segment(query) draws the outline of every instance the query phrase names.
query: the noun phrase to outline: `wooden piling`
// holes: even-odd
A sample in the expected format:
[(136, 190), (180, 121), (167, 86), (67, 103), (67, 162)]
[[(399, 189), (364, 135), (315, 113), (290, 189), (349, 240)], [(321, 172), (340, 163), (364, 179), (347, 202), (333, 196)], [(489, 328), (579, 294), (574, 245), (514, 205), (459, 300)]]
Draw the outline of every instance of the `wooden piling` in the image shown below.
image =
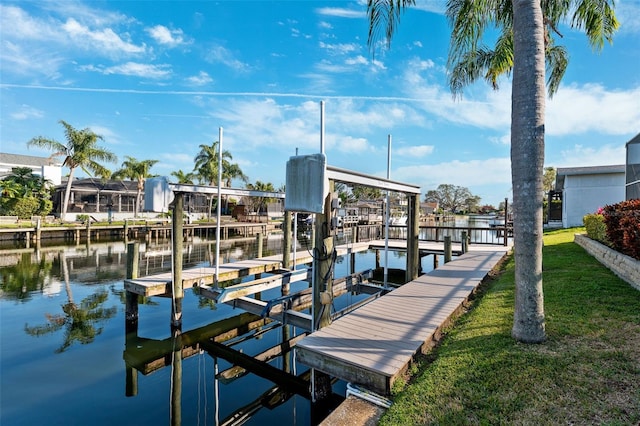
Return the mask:
[(283, 225), (283, 259), (282, 263), (284, 269), (295, 269), (296, 265), (290, 267), (291, 259), (292, 233), (292, 229), (291, 211), (285, 211)]
[(39, 217), (36, 222), (36, 227), (35, 236), (36, 242), (42, 241), (41, 240), (41, 232), (42, 232), (41, 228), (42, 228), (41, 220)]
[(409, 196), (408, 211), (407, 236), (406, 280), (407, 282), (415, 280), (418, 276), (421, 262), (420, 263), (419, 248), (419, 213), (420, 209), (419, 204), (419, 195), (413, 195)]
[(468, 234), (466, 230), (462, 230), (464, 231), (461, 231), (461, 248), (462, 254), (466, 253), (468, 250)]
[(172, 228), (173, 236), (172, 240), (173, 258), (173, 274), (172, 279), (173, 283), (172, 292), (171, 327), (174, 329), (181, 329), (182, 325), (182, 316), (183, 288), (182, 278), (183, 256), (183, 221), (184, 199), (183, 193), (177, 192), (174, 194), (173, 209), (173, 215)]
[(452, 259), (452, 240), (451, 236), (447, 235), (448, 236), (444, 236), (444, 262), (447, 263), (451, 261)]
[[(125, 329), (126, 333), (137, 332), (138, 316), (138, 294), (126, 290), (125, 295)], [(138, 278), (139, 260), (139, 242), (127, 243), (126, 274), (126, 279), (133, 279)]]

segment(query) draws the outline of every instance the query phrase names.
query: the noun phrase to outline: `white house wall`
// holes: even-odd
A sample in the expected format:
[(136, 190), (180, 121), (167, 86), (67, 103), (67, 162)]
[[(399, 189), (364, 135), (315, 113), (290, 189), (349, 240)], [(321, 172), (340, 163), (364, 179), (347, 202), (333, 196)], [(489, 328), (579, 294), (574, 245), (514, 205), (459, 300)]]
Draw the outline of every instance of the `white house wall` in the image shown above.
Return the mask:
[(623, 173), (609, 174), (571, 175), (565, 176), (563, 200), (563, 227), (569, 227), (582, 226), (584, 215), (597, 211), (597, 209), (606, 205), (618, 203), (625, 199), (625, 177)]

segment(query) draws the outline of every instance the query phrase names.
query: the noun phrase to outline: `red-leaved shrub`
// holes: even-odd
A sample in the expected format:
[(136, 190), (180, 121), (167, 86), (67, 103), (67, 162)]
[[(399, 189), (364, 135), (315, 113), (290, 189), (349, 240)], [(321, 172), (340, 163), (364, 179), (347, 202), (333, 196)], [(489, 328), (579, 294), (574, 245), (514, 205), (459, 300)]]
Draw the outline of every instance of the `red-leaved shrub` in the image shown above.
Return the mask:
[(615, 250), (640, 260), (640, 199), (622, 201), (616, 204), (605, 206), (603, 210), (604, 220), (606, 227), (606, 231), (607, 239)]

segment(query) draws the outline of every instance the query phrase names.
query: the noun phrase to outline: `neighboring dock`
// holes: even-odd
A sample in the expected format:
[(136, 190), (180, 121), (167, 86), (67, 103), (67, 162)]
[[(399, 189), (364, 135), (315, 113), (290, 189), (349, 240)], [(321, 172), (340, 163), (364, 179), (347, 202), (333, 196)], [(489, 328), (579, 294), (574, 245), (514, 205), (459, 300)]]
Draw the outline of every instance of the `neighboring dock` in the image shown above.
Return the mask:
[[(284, 267), (281, 254), (234, 262), (220, 265), (218, 280), (222, 282), (239, 278), (246, 276), (257, 275), (264, 273), (281, 273)], [(170, 271), (133, 279), (125, 279), (124, 286), (126, 290), (145, 297), (154, 296), (170, 296), (172, 289), (172, 275)], [(183, 289), (195, 286), (207, 286), (215, 283), (216, 266), (186, 268), (182, 272)], [(362, 252), (371, 249), (384, 251), (385, 243), (382, 239), (373, 241), (345, 244), (336, 247), (336, 255), (342, 256), (352, 253)], [(423, 255), (434, 254), (444, 254), (443, 244), (435, 242), (420, 241), (419, 250)], [(296, 265), (311, 263), (313, 259), (310, 250), (300, 250), (296, 252)], [(406, 241), (398, 240), (390, 240), (388, 245), (390, 250), (406, 250)], [(461, 255), (461, 249), (455, 248), (451, 250), (454, 255)], [(295, 258), (291, 254), (290, 259)], [(293, 266), (292, 260), (289, 266)]]
[(404, 374), (416, 355), (431, 348), (450, 319), (460, 312), (465, 302), (480, 283), (505, 255), (509, 248), (501, 246), (472, 246), (470, 251), (432, 271), (365, 305), (301, 340), (296, 347), (297, 360), (304, 364), (332, 376), (363, 387), (383, 395), (389, 395), (394, 381)]

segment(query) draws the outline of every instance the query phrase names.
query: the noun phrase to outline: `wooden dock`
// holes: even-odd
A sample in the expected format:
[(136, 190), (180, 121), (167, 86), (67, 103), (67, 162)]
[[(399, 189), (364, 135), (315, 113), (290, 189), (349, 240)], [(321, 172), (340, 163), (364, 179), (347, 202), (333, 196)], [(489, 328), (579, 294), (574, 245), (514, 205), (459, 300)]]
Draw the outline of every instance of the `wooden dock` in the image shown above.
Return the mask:
[(339, 319), (298, 342), (296, 352), (297, 361), (332, 376), (361, 386), (383, 395), (389, 395), (394, 381), (406, 371), (416, 354), (426, 352), (438, 338), (443, 326), (460, 311), (464, 303), (480, 283), (505, 255), (509, 247), (495, 246), (472, 246), (470, 251), (432, 271)]
[[(254, 259), (244, 260), (220, 265), (220, 270), (218, 276), (219, 282), (222, 282), (247, 276), (265, 273), (273, 273), (279, 271), (283, 268), (281, 254)], [(125, 290), (144, 296), (166, 296), (171, 294), (172, 288), (172, 275), (170, 271), (133, 279), (125, 279), (124, 284)], [(187, 268), (182, 271), (183, 288), (190, 288), (194, 286), (202, 286), (214, 284), (216, 270), (215, 266), (203, 267), (205, 266)], [(382, 239), (372, 241), (341, 245), (336, 247), (337, 256), (343, 256), (349, 253), (363, 252), (372, 249), (384, 250), (385, 243)], [(420, 241), (419, 250), (424, 254), (443, 253), (443, 243)], [(310, 250), (300, 250), (296, 252), (296, 265), (311, 263), (313, 259)], [(389, 245), (389, 250), (406, 250), (406, 241), (400, 240), (390, 240)], [(453, 254), (460, 254), (460, 250), (454, 249)]]

